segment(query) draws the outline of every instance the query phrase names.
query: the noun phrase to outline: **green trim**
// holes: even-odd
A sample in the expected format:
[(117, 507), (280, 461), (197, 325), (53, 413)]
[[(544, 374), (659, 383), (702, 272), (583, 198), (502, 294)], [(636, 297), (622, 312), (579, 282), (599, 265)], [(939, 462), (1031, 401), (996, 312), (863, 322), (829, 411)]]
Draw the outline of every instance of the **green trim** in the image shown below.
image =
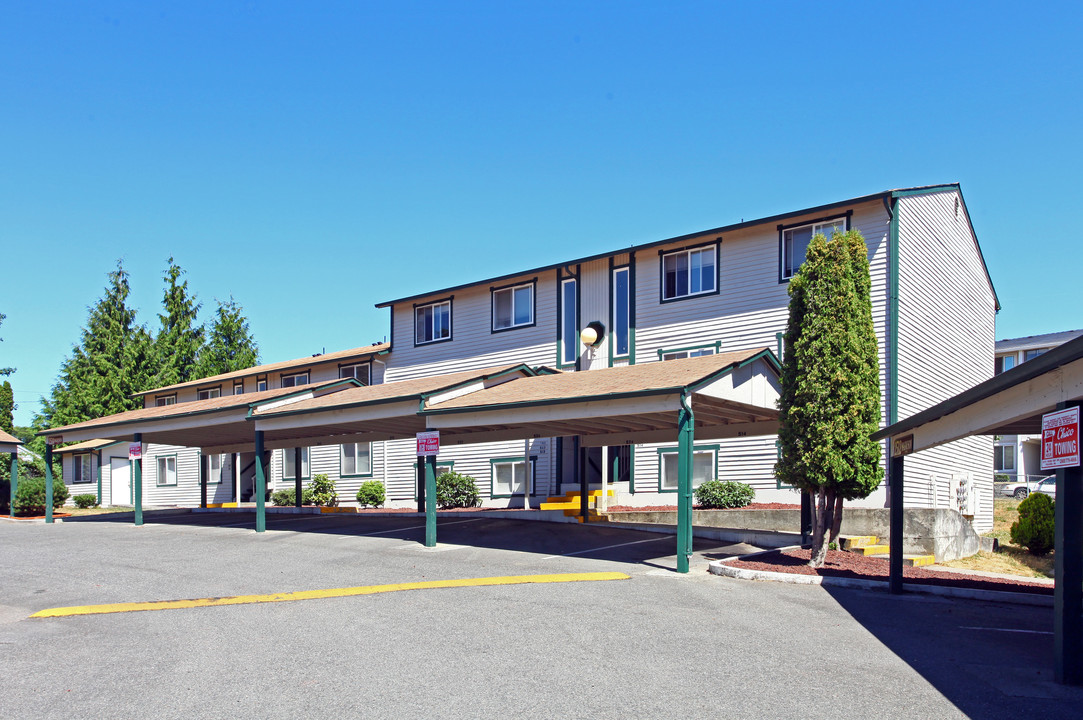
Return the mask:
[[(494, 499), (498, 499), (518, 497), (521, 493), (499, 494), (495, 494), (494, 490), (495, 480), (495, 465), (500, 464), (514, 464), (523, 462), (523, 456), (511, 456), (513, 457), (490, 458), (489, 496)], [(530, 496), (533, 497), (537, 495), (537, 469), (538, 455), (530, 455), (530, 469), (528, 481), (530, 488)]]
[[(414, 479), (412, 483), (413, 491), (413, 496), (412, 498), (415, 503), (418, 499), (418, 495), (417, 491), (418, 485), (417, 477), (418, 473), (418, 464), (415, 460), (413, 464), (413, 477)], [(440, 471), (440, 468), (446, 468), (453, 472), (455, 460), (448, 461), (438, 460), (436, 467), (437, 471), (436, 476), (438, 477), (444, 473)]]
[[(608, 344), (608, 366), (613, 367), (616, 360), (628, 360), (630, 365), (633, 353), (632, 336), (631, 330), (632, 318), (631, 308), (633, 301), (631, 284), (632, 280), (632, 274), (630, 262), (622, 265), (614, 265), (614, 258), (610, 256), (609, 274), (610, 336), (610, 340)], [(615, 276), (619, 270), (627, 270), (628, 308), (628, 325), (626, 329), (628, 333), (628, 352), (621, 354), (616, 354), (614, 349), (617, 324), (616, 311), (617, 310), (615, 293), (616, 289)]]
[(352, 385), (356, 387), (366, 387), (363, 383), (353, 378), (340, 378), (323, 384), (311, 384), (298, 387), (296, 391), (248, 403), (249, 410), (246, 419), (250, 419), (254, 417), (253, 413), (263, 405), (297, 397), (318, 390), (322, 390), (336, 387), (340, 385)]
[[(662, 493), (677, 493), (679, 488), (667, 489), (662, 487), (662, 481), (664, 476), (663, 459), (663, 455), (676, 455), (679, 451), (679, 446), (657, 448), (658, 464), (657, 492)], [(720, 453), (720, 444), (712, 444), (708, 445), (693, 445), (693, 454), (697, 453), (710, 451), (714, 452), (715, 456), (714, 478), (717, 479), (718, 473), (718, 461)]]
[[(888, 425), (894, 425), (898, 420), (898, 377), (899, 308), (899, 205), (895, 200), (896, 196), (893, 192), (890, 208), (889, 239), (889, 254), (888, 261), (889, 269), (888, 308), (889, 316), (887, 357), (888, 363), (889, 404), (888, 409)], [(906, 192), (916, 194), (911, 191)]]
[(721, 341), (714, 341), (716, 342), (677, 348), (665, 349), (659, 349), (657, 352), (659, 360), (660, 360), (667, 354), (712, 348), (715, 350), (715, 354), (721, 353)]
[(776, 333), (776, 354), (777, 358), (781, 361), (783, 357), (784, 335), (783, 331)]
[[(501, 377), (518, 372), (525, 371), (529, 377), (534, 375), (534, 370), (528, 365), (523, 362), (518, 365), (507, 368), (491, 374), (481, 375), (447, 386), (434, 390), (421, 393), (416, 395), (421, 399), (422, 403), (432, 396), (462, 388), (477, 382)], [(412, 396), (408, 395), (399, 397), (400, 401), (401, 400)], [(376, 402), (384, 402), (384, 399)]]
[[(374, 474), (373, 471), (374, 461), (373, 463), (372, 441), (339, 444), (339, 478), (372, 478)], [(342, 468), (343, 464), (343, 448), (347, 445), (359, 445), (366, 444), (369, 446), (369, 464), (370, 468), (368, 473), (345, 473)]]
[(728, 374), (747, 365), (751, 364), (761, 359), (767, 361), (770, 366), (774, 368), (776, 372), (781, 372), (781, 367), (777, 357), (769, 349), (765, 349), (744, 360), (732, 363), (707, 377), (689, 385), (688, 388), (689, 392), (696, 392), (701, 388), (714, 382)]
[[(155, 455), (155, 487), (177, 487), (179, 483), (179, 465), (176, 452), (171, 454)], [(161, 481), (160, 462), (172, 458), (174, 462), (174, 482), (170, 483), (164, 483)]]
[(629, 295), (630, 299), (629, 314), (629, 365), (636, 365), (636, 324), (637, 320), (636, 307), (637, 288), (636, 283), (636, 272), (635, 251), (629, 253), (629, 266), (630, 270), (629, 283)]

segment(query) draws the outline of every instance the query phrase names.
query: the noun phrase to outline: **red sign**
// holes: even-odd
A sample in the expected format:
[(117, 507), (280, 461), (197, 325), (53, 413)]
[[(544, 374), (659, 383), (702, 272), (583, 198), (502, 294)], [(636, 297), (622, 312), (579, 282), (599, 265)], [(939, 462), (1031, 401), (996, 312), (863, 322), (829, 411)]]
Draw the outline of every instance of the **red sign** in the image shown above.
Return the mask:
[(439, 453), (439, 431), (417, 432), (417, 456), (437, 456)]
[(129, 460), (137, 460), (141, 459), (142, 451), (142, 443), (134, 443), (129, 445)]
[(1077, 406), (1060, 411), (1043, 415), (1042, 422), (1041, 459), (1040, 466), (1042, 471), (1070, 467), (1075, 467), (1081, 465), (1080, 444), (1080, 408)]

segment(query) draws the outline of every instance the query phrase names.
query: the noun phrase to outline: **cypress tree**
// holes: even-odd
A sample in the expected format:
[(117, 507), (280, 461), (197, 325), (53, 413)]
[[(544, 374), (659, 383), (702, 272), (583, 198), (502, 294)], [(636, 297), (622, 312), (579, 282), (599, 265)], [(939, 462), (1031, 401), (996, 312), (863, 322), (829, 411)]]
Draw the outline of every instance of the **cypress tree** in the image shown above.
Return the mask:
[(204, 328), (196, 322), (200, 304), (188, 290), (187, 280), (179, 281), (184, 272), (170, 256), (165, 276), (166, 285), (163, 301), (164, 313), (159, 314), (161, 328), (154, 342), (154, 353), (157, 370), (151, 384), (155, 387), (162, 387), (188, 381), (196, 378), (196, 362), (204, 344)]
[(812, 238), (804, 263), (790, 284), (790, 315), (785, 336), (785, 348), (781, 378), (779, 439), (781, 454), (774, 473), (782, 481), (811, 494), (813, 503), (813, 533), (810, 566), (822, 566), (828, 543), (838, 539), (844, 501), (867, 497), (879, 484), (882, 477), (879, 446), (868, 437), (880, 426), (880, 392), (877, 344), (872, 322), (869, 269), (865, 241), (857, 230), (843, 233), (835, 233), (830, 243), (822, 234)]
[(258, 364), (259, 358), (258, 346), (250, 331), (247, 320), (241, 308), (232, 297), (226, 302), (218, 301), (215, 318), (207, 334), (207, 341), (199, 356), (197, 377), (204, 377), (231, 372), (248, 368)]
[(0, 429), (9, 434), (14, 435), (14, 429), (13, 412), (16, 408), (13, 396), (13, 390), (9, 381), (5, 380), (0, 387)]

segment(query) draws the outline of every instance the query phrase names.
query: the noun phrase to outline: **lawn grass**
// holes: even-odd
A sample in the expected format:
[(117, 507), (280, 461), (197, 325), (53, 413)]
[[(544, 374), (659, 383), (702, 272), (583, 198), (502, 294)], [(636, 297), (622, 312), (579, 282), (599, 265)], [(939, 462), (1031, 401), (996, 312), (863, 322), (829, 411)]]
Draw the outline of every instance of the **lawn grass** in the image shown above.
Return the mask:
[(996, 552), (980, 552), (974, 556), (940, 564), (945, 566), (1033, 577), (1052, 577), (1054, 569), (1054, 555), (1050, 553), (1042, 556), (1033, 556), (1023, 548), (1011, 543), (1010, 536), (1011, 525), (1018, 519), (1018, 507), (1021, 501), (1013, 498), (996, 498), (994, 502), (994, 528), (983, 536), (997, 538), (1000, 549)]
[(112, 507), (96, 507), (88, 508), (64, 507), (62, 511), (69, 514), (74, 517), (128, 512), (132, 512), (133, 507), (122, 507), (114, 506)]

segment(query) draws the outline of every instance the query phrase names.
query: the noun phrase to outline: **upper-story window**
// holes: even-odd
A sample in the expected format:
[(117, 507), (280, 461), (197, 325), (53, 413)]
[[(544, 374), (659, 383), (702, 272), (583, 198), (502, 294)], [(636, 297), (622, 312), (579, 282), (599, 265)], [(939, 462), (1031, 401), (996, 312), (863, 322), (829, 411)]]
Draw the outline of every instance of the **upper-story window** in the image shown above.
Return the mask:
[(1045, 354), (1048, 350), (1048, 348), (1042, 348), (1040, 349), (1030, 349), (1024, 351), (1024, 362), (1032, 360), (1043, 354)]
[(221, 397), (221, 387), (212, 387), (214, 388), (197, 389), (197, 400), (205, 400)]
[(672, 300), (717, 292), (718, 288), (717, 275), (717, 245), (690, 249), (662, 254), (662, 302)]
[(995, 358), (995, 374), (999, 374), (1014, 368), (1016, 361), (1016, 357), (1013, 353), (1012, 355), (999, 356)]
[(309, 374), (306, 370), (306, 372), (289, 375), (283, 375), (281, 378), (281, 387), (284, 388), (300, 386), (305, 385), (309, 383)]
[(560, 336), (561, 340), (560, 361), (561, 365), (570, 365), (575, 363), (578, 358), (579, 348), (578, 305), (578, 281), (574, 278), (561, 280), (560, 302), (561, 306), (561, 321)]
[(369, 385), (371, 377), (371, 367), (369, 363), (356, 364), (340, 366), (339, 373), (339, 378), (352, 378), (356, 379), (365, 385)]
[(268, 390), (268, 381), (265, 375), (257, 378), (256, 383), (256, 392), (262, 392)]
[(163, 407), (176, 404), (177, 398), (176, 394), (170, 394), (172, 395), (158, 396), (155, 399), (155, 407)]
[(823, 234), (830, 241), (835, 231), (846, 232), (847, 216), (837, 218), (789, 228), (781, 229), (781, 280), (792, 278), (806, 258), (807, 250), (813, 236), (817, 234)]
[(234, 382), (233, 387), (233, 394), (236, 395), (244, 394), (244, 380), (239, 380)]
[(534, 284), (531, 283), (492, 290), (492, 330), (496, 331), (534, 325)]
[(719, 345), (716, 343), (711, 345), (706, 345), (678, 348), (670, 350), (659, 350), (659, 358), (664, 361), (712, 355), (717, 354)]
[(442, 301), (415, 307), (415, 345), (451, 340), (451, 300)]
[(630, 355), (630, 310), (631, 306), (630, 287), (630, 267), (621, 267), (613, 269), (612, 276), (612, 333), (611, 340), (613, 344), (612, 353), (614, 357), (622, 357)]

